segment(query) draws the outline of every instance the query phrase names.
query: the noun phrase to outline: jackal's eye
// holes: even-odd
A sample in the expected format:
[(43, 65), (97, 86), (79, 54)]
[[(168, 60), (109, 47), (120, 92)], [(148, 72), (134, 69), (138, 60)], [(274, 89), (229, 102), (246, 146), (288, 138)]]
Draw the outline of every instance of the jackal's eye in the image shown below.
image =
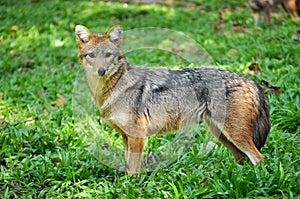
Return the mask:
[(84, 56), (86, 57), (93, 58), (95, 57), (95, 54), (93, 53), (88, 53)]
[(106, 58), (110, 57), (112, 54), (110, 52), (106, 52), (105, 55)]

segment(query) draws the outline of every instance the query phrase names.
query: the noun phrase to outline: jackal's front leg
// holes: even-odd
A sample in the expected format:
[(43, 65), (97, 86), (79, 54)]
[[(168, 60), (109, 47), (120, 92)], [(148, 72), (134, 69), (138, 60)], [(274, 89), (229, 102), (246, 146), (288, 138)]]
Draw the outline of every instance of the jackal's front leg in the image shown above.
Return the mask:
[(124, 153), (127, 154), (125, 158), (126, 166), (126, 170), (129, 176), (137, 173), (140, 171), (141, 158), (144, 144), (144, 138), (143, 138), (128, 136), (127, 139), (127, 152)]

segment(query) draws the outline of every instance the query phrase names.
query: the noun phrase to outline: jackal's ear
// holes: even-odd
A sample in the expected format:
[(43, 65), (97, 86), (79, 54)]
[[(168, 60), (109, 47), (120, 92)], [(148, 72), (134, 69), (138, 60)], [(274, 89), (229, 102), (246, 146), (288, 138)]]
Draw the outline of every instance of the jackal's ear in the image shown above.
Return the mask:
[(82, 44), (86, 43), (91, 40), (91, 39), (93, 36), (92, 32), (87, 28), (84, 26), (80, 25), (76, 25), (75, 27), (76, 41), (79, 47), (80, 45), (80, 48)]
[(118, 26), (116, 26), (112, 27), (107, 33), (106, 31), (106, 34), (109, 38), (110, 41), (114, 43), (118, 46), (120, 45), (122, 37), (122, 27)]

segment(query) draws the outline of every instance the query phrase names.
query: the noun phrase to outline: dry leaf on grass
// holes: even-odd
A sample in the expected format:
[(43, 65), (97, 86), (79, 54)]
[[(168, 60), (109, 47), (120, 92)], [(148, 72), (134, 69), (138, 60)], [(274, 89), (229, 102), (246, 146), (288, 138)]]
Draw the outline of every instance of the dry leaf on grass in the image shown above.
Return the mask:
[(6, 128), (6, 127), (8, 124), (8, 122), (4, 121), (3, 121), (1, 125), (2, 125), (2, 129)]
[(201, 184), (205, 183), (208, 179), (208, 177), (206, 177), (199, 183)]
[(218, 16), (213, 26), (213, 31), (217, 34), (221, 35), (223, 31), (224, 27), (224, 15), (223, 11), (219, 10), (218, 12)]
[(209, 178), (213, 178), (213, 175), (211, 174), (207, 174), (205, 175), (206, 177), (199, 183), (201, 184), (205, 183), (208, 179)]
[(54, 163), (59, 163), (63, 161), (59, 158), (53, 158), (50, 160)]
[(10, 184), (12, 188), (17, 189), (15, 190), (19, 190), (23, 188), (22, 187), (17, 185), (16, 186), (13, 180), (12, 180)]
[(248, 29), (243, 26), (243, 25), (239, 23), (235, 23), (234, 25), (233, 23), (233, 29), (235, 33), (243, 33), (248, 32)]
[(6, 122), (5, 119), (4, 115), (0, 115), (0, 121), (2, 128), (2, 129), (6, 128), (6, 127), (8, 124), (7, 120)]
[(252, 75), (257, 71), (262, 72), (263, 70), (261, 67), (259, 62), (254, 62), (252, 63), (248, 66), (247, 66), (250, 72), (251, 75), (252, 73)]
[(231, 49), (227, 52), (227, 56), (230, 57), (236, 53), (237, 53), (237, 50), (233, 49)]
[(262, 80), (260, 84), (263, 90), (267, 93), (272, 93), (277, 95), (280, 94), (280, 87), (278, 87), (274, 85), (273, 85), (268, 81)]
[(144, 188), (142, 186), (141, 188), (137, 188), (136, 191), (137, 192), (141, 194), (145, 193), (144, 192)]
[(20, 26), (15, 25), (11, 26), (11, 27), (9, 31), (11, 33), (16, 31), (20, 28), (18, 27)]
[(56, 105), (60, 105), (64, 103), (65, 101), (65, 100), (60, 94), (56, 94), (57, 100), (50, 103), (52, 106)]
[(297, 33), (292, 35), (292, 40), (296, 41), (300, 41), (300, 30), (298, 30)]

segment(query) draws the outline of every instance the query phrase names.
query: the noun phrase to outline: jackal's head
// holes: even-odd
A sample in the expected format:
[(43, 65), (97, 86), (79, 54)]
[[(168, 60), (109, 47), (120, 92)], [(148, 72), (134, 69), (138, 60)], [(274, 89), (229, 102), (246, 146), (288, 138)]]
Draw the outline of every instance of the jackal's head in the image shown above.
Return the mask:
[(118, 26), (112, 27), (110, 30), (103, 34), (101, 33), (92, 33), (89, 29), (84, 26), (80, 25), (76, 25), (75, 30), (76, 38), (76, 42), (79, 48), (78, 55), (79, 62), (86, 68), (84, 69), (90, 70), (93, 74), (101, 77), (108, 76), (112, 74), (118, 70), (122, 65), (125, 59), (120, 49), (120, 46), (122, 34), (122, 28)]

